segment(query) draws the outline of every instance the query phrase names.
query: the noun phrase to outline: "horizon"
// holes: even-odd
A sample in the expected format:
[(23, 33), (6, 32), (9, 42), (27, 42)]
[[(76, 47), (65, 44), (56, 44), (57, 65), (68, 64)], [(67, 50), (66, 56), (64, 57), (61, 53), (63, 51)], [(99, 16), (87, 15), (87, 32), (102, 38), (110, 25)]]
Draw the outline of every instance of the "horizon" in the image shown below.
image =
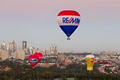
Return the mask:
[[(63, 51), (61, 52), (59, 51), (59, 46), (53, 44), (49, 45), (50, 46), (43, 49), (39, 47), (31, 46), (31, 45), (29, 45), (29, 43), (27, 42), (27, 49), (29, 49), (30, 47), (34, 47), (35, 49), (39, 49), (40, 51), (44, 52), (44, 50), (49, 50), (50, 49), (50, 47), (57, 47), (58, 53), (99, 53), (99, 52), (120, 52), (120, 51), (116, 51), (116, 50), (113, 51), (113, 50), (94, 50), (94, 51), (90, 51), (90, 50), (87, 51), (87, 50), (84, 50), (84, 51), (74, 52), (74, 51)], [(16, 43), (16, 40), (12, 40), (12, 41), (15, 41), (16, 44), (17, 46), (16, 47), (17, 47), (17, 49), (22, 49), (22, 41), (21, 41), (21, 44), (18, 45), (18, 43)], [(7, 49), (9, 49), (9, 44), (11, 41), (7, 42), (3, 40), (3, 42), (5, 42), (6, 44)], [(0, 45), (2, 44), (2, 41)], [(29, 46), (28, 45), (29, 45)]]

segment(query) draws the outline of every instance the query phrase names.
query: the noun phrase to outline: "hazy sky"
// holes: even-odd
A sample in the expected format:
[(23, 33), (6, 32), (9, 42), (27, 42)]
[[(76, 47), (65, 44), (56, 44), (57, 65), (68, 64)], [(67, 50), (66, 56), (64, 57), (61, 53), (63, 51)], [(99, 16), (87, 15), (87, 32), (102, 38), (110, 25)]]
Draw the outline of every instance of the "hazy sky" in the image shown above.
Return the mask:
[[(59, 53), (60, 52), (67, 52), (74, 51), (72, 52), (91, 51), (120, 51), (120, 0), (0, 0), (0, 43), (2, 43), (3, 39), (8, 44), (11, 40), (15, 40), (19, 46), (23, 45), (21, 44), (23, 40), (28, 41), (28, 46), (32, 46), (40, 48), (42, 50), (49, 49), (50, 45), (53, 44), (58, 46)], [(68, 10), (66, 9), (75, 10), (81, 14), (81, 21), (79, 26), (76, 31), (72, 34), (70, 42), (65, 39), (67, 38), (58, 25), (57, 22), (56, 18), (58, 13), (62, 10)]]

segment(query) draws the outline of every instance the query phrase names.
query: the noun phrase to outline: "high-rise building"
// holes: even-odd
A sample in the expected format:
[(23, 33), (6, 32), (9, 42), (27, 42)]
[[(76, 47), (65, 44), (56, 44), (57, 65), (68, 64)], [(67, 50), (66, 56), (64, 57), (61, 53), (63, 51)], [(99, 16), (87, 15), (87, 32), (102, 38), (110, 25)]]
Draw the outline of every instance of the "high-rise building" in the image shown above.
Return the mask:
[(36, 52), (38, 52), (37, 49), (33, 48), (35, 47), (30, 47), (28, 51), (28, 54), (31, 55), (32, 55)]
[(0, 50), (0, 56), (1, 60), (5, 60), (9, 58), (9, 56), (8, 51), (2, 50)]
[(57, 52), (57, 46), (53, 46), (53, 44), (50, 48), (50, 54), (56, 54)]
[(57, 53), (57, 46), (55, 46), (55, 50), (54, 51), (56, 55)]
[(50, 50), (45, 50), (44, 55), (47, 55), (45, 56), (50, 55), (51, 55), (51, 54)]
[(17, 46), (14, 40), (10, 42), (9, 45), (9, 52), (12, 53), (16, 51), (17, 50)]
[(19, 49), (14, 53), (13, 57), (14, 55), (14, 58), (24, 60), (25, 59), (25, 55), (24, 50), (20, 49)]
[(3, 50), (7, 50), (6, 43), (4, 40), (1, 45), (1, 49)]
[(27, 41), (22, 41), (22, 49), (27, 49)]
[(43, 54), (46, 55), (47, 55), (47, 50), (45, 50)]

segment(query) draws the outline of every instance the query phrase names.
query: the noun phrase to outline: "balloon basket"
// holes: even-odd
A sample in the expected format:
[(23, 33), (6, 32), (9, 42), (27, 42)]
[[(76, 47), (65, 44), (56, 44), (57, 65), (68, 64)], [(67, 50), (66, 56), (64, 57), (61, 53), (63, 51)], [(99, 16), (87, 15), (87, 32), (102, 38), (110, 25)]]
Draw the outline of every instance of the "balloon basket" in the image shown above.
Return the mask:
[(67, 38), (67, 40), (70, 40), (70, 38)]

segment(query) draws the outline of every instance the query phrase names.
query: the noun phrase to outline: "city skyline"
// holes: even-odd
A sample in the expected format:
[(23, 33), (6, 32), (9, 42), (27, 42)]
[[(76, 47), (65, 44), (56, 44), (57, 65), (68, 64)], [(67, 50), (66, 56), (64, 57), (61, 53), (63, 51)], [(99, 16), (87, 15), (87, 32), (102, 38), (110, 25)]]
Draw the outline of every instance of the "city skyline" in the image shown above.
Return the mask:
[[(35, 52), (37, 50), (44, 53), (47, 51), (48, 51), (48, 53), (52, 53), (52, 50), (56, 50), (57, 48), (59, 54), (60, 53), (95, 53), (108, 52), (120, 52), (120, 51), (111, 51), (113, 50), (106, 51), (108, 50), (104, 51), (106, 50), (94, 51), (83, 51), (77, 52), (70, 50), (72, 51), (66, 51), (60, 52), (59, 50), (59, 46), (58, 46), (54, 44), (50, 44), (49, 47), (44, 48), (46, 49), (43, 49), (39, 47), (32, 46), (31, 44), (31, 47), (27, 41), (21, 41), (21, 43), (19, 44), (15, 42), (17, 41), (13, 40), (9, 42), (3, 41), (2, 41), (0, 49), (3, 50), (8, 51), (12, 51), (13, 52), (20, 49), (26, 50), (29, 49), (35, 49)], [(28, 45), (29, 45), (29, 46), (28, 47)], [(15, 50), (14, 51), (14, 49), (15, 49)], [(50, 50), (51, 51), (49, 51), (49, 50)]]
[[(120, 33), (119, 28), (120, 30), (120, 23), (119, 25), (120, 17), (120, 1), (118, 0), (105, 0), (107, 1), (102, 0), (98, 1), (98, 0), (87, 1), (81, 0), (74, 0), (76, 1), (69, 0), (65, 0), (67, 1), (62, 0), (59, 2), (55, 0), (48, 1), (46, 0), (42, 1), (36, 0), (32, 1), (28, 0), (22, 0), (18, 1), (14, 0), (9, 0), (11, 1), (0, 1), (0, 35), (1, 33), (0, 40), (0, 44), (4, 41), (8, 43), (13, 40), (15, 40), (17, 44), (21, 46), (22, 41), (27, 41), (29, 45), (27, 46), (31, 46), (39, 48), (43, 50), (48, 49), (51, 44), (54, 44), (58, 46), (58, 51), (61, 52), (67, 52), (74, 51), (72, 52), (99, 51), (120, 51), (119, 43), (120, 39), (119, 37)], [(66, 40), (66, 35), (62, 32), (57, 23), (57, 14), (61, 11), (66, 9), (78, 11), (81, 15), (81, 20), (80, 24), (78, 28), (71, 37), (71, 40), (69, 41)]]
[(13, 58), (18, 59), (18, 58), (24, 60), (26, 58), (28, 58), (28, 56), (32, 55), (37, 52), (41, 52), (44, 56), (57, 55), (58, 51), (57, 53), (57, 46), (51, 45), (49, 49), (42, 50), (38, 48), (31, 46), (32, 47), (27, 47), (27, 41), (22, 41), (21, 46), (20, 48), (20, 45), (16, 45), (18, 44), (14, 41), (16, 40), (12, 40), (12, 42), (11, 40), (7, 46), (7, 43), (4, 41), (2, 42), (0, 48), (0, 60), (4, 60)]

